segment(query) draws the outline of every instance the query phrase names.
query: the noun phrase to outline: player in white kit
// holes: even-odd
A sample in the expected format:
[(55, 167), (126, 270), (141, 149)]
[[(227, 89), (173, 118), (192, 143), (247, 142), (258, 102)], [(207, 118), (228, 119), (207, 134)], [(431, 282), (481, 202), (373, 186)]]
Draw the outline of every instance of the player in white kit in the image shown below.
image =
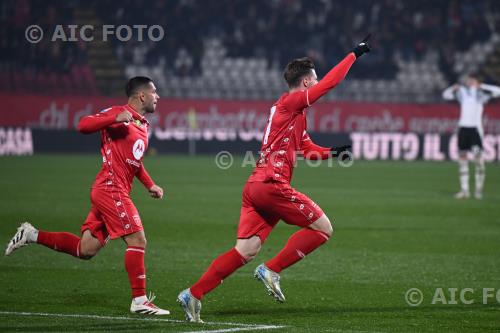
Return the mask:
[(457, 100), (460, 105), (460, 118), (458, 124), (459, 172), (459, 177), (461, 189), (455, 196), (458, 199), (470, 198), (469, 181), (469, 174), (468, 151), (473, 152), (473, 161), (475, 165), (475, 199), (481, 199), (485, 176), (485, 163), (482, 154), (483, 147), (482, 143), (483, 131), (482, 121), (483, 107), (491, 98), (500, 97), (500, 87), (486, 84), (480, 83), (476, 76), (471, 75), (466, 78), (465, 85), (456, 84), (446, 89), (442, 95), (445, 100)]

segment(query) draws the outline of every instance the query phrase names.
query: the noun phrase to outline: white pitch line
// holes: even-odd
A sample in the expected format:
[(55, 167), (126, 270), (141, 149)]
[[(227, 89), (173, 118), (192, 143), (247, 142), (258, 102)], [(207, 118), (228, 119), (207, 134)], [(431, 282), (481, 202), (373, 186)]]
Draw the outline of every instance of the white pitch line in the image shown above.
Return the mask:
[(242, 331), (261, 330), (276, 329), (280, 328), (284, 328), (286, 326), (265, 325), (259, 326), (261, 325), (257, 325), (257, 326), (248, 327), (232, 328), (228, 329), (210, 330), (197, 331), (181, 332), (178, 333), (218, 333), (233, 332)]
[(329, 332), (342, 333), (386, 333), (388, 332), (372, 331), (355, 331), (351, 330), (335, 329), (331, 329), (327, 331)]
[[(186, 321), (172, 319), (148, 318), (139, 318), (119, 316), (104, 316), (89, 314), (72, 314), (50, 313), (22, 312), (4, 311), (0, 311), (0, 315), (34, 316), (69, 318), (84, 318), (91, 319), (114, 320), (128, 320), (133, 321), (156, 322), (186, 323)], [(240, 331), (261, 330), (276, 329), (283, 328), (286, 326), (258, 324), (251, 324), (227, 322), (207, 322), (199, 325), (211, 325), (234, 326), (240, 326), (235, 328), (225, 329), (184, 332), (182, 333), (212, 333), (235, 332)]]

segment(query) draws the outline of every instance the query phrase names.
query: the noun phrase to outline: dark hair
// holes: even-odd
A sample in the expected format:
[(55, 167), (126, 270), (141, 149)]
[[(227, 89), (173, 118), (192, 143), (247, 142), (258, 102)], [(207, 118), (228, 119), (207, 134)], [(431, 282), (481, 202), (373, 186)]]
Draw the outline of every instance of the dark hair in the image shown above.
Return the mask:
[(307, 57), (295, 59), (288, 63), (284, 71), (283, 75), (285, 80), (290, 88), (297, 87), (300, 83), (304, 76), (311, 74), (311, 72), (315, 67), (313, 61)]
[(130, 79), (129, 80), (126, 85), (125, 90), (127, 97), (131, 97), (133, 94), (137, 93), (140, 88), (148, 84), (153, 81), (150, 78), (142, 76), (137, 76)]

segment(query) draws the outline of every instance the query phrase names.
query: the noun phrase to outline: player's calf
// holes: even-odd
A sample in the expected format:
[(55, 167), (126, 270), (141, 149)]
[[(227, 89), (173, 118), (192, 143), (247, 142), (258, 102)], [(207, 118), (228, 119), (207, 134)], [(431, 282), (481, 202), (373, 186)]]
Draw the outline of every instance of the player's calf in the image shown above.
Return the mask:
[(333, 233), (333, 229), (328, 218), (324, 214), (308, 227), (301, 229), (292, 235), (285, 246), (276, 256), (257, 268), (254, 275), (258, 279), (263, 282), (270, 295), (274, 296), (278, 301), (283, 302), (284, 298), (280, 288), (279, 280), (281, 271), (291, 266), (300, 261), (327, 241)]

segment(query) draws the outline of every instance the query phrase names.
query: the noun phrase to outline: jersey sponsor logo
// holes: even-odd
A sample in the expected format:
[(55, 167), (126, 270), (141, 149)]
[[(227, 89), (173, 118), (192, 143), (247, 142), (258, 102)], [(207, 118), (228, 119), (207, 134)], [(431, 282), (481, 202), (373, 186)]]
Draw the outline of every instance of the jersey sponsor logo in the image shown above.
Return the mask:
[(130, 159), (126, 159), (126, 161), (127, 163), (139, 168), (140, 167), (140, 163), (136, 161)]
[(143, 157), (145, 149), (145, 144), (143, 140), (141, 139), (139, 139), (134, 143), (132, 151), (133, 155), (136, 160), (140, 160)]

